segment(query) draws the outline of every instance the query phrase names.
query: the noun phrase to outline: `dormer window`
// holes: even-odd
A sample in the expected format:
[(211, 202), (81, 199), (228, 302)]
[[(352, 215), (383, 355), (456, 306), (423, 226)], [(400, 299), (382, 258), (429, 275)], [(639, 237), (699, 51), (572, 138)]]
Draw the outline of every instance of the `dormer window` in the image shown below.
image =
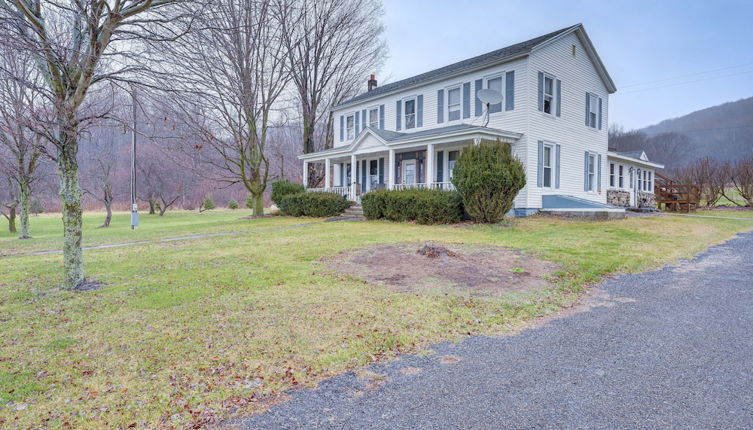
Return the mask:
[(554, 78), (548, 75), (544, 75), (543, 96), (543, 111), (548, 114), (553, 114), (554, 98)]
[(416, 99), (412, 98), (404, 101), (404, 110), (405, 128), (407, 129), (416, 128)]
[(355, 119), (354, 114), (349, 114), (346, 118), (346, 132), (347, 140), (353, 140), (355, 137)]
[(460, 120), (461, 116), (461, 90), (460, 85), (456, 87), (450, 88), (447, 91), (447, 97), (448, 99), (447, 104), (448, 114), (447, 112), (448, 121)]

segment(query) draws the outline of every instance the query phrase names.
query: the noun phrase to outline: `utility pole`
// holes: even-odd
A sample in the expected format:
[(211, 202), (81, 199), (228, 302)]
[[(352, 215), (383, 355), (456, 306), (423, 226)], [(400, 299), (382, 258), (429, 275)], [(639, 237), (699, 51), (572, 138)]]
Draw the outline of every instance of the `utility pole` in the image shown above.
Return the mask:
[(136, 89), (132, 85), (131, 89), (132, 97), (132, 135), (131, 168), (131, 226), (132, 230), (138, 226), (139, 222), (138, 207), (136, 199), (136, 153), (137, 131), (137, 117), (136, 94)]

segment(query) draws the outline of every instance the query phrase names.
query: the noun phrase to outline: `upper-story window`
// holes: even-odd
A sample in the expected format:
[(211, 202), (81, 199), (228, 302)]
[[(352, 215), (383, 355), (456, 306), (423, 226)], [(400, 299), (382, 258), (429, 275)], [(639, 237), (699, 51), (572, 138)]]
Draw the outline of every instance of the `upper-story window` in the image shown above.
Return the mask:
[(354, 114), (350, 114), (346, 116), (346, 135), (348, 140), (351, 140), (355, 138), (355, 119)]
[(373, 107), (368, 110), (369, 119), (369, 126), (373, 129), (379, 129), (379, 108), (377, 107)]
[(448, 121), (460, 120), (461, 116), (461, 86), (458, 86), (447, 89), (447, 115)]
[(416, 98), (411, 98), (404, 100), (404, 110), (405, 128), (407, 129), (416, 128)]
[(548, 114), (553, 114), (554, 100), (554, 79), (552, 76), (544, 74), (544, 78), (543, 93), (542, 95), (543, 99), (543, 111)]
[(588, 121), (588, 125), (593, 128), (598, 128), (598, 106), (599, 100), (598, 96), (592, 93), (589, 93), (589, 98)]
[[(486, 88), (490, 89), (495, 91), (501, 95), (504, 95), (503, 89), (504, 79), (504, 74), (496, 76), (490, 77), (486, 79)], [(502, 111), (502, 103), (497, 103), (489, 106), (489, 113), (494, 113)]]

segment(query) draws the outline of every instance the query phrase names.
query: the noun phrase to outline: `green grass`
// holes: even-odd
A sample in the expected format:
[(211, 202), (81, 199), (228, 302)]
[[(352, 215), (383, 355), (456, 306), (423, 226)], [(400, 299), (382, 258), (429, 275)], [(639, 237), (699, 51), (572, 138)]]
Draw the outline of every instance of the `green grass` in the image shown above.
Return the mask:
[[(245, 231), (238, 235), (86, 251), (86, 273), (104, 283), (100, 291), (74, 293), (61, 290), (61, 255), (4, 257), (0, 266), (0, 428), (72, 427), (76, 428), (159, 427), (199, 425), (216, 418), (245, 414), (261, 409), (283, 391), (295, 386), (313, 386), (323, 378), (404, 352), (415, 352), (442, 340), (458, 340), (470, 334), (493, 334), (512, 329), (522, 322), (571, 304), (587, 285), (610, 273), (647, 270), (691, 255), (753, 227), (753, 221), (673, 217), (653, 217), (600, 222), (572, 221), (535, 217), (497, 226), (424, 226), (378, 222), (342, 222), (295, 226), (312, 220), (279, 217), (239, 221), (242, 211), (213, 211), (207, 214), (169, 211), (164, 218), (142, 216), (142, 227), (134, 232), (127, 229), (127, 214), (117, 214), (112, 229), (95, 229), (102, 214), (86, 214), (86, 244), (123, 242), (210, 232)], [(333, 276), (319, 259), (371, 244), (428, 241), (491, 244), (526, 250), (563, 265), (555, 287), (534, 293), (480, 299), (432, 294), (402, 293), (364, 283), (351, 277)], [(0, 240), (5, 255), (60, 247), (60, 223), (56, 216), (32, 217), (34, 240), (21, 242), (5, 234)]]

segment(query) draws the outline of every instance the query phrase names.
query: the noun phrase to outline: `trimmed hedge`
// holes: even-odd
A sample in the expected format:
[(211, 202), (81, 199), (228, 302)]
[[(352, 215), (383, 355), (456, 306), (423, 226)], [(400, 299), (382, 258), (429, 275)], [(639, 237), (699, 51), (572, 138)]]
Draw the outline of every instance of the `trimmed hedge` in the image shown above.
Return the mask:
[(279, 208), (281, 199), (286, 195), (302, 193), (306, 190), (302, 185), (286, 180), (279, 180), (272, 183), (272, 187), (270, 199), (274, 202)]
[(328, 217), (340, 215), (350, 206), (350, 202), (343, 196), (337, 194), (324, 192), (300, 192), (302, 193), (289, 194), (281, 197), (278, 206), (282, 215), (286, 215), (298, 217), (302, 216), (317, 217)]
[(445, 224), (456, 223), (462, 220), (463, 212), (462, 200), (457, 192), (451, 191), (420, 189), (411, 189), (407, 190), (376, 190), (363, 195), (362, 200), (363, 213), (366, 218), (371, 220), (380, 219), (386, 219), (392, 221), (414, 221), (421, 224)]

